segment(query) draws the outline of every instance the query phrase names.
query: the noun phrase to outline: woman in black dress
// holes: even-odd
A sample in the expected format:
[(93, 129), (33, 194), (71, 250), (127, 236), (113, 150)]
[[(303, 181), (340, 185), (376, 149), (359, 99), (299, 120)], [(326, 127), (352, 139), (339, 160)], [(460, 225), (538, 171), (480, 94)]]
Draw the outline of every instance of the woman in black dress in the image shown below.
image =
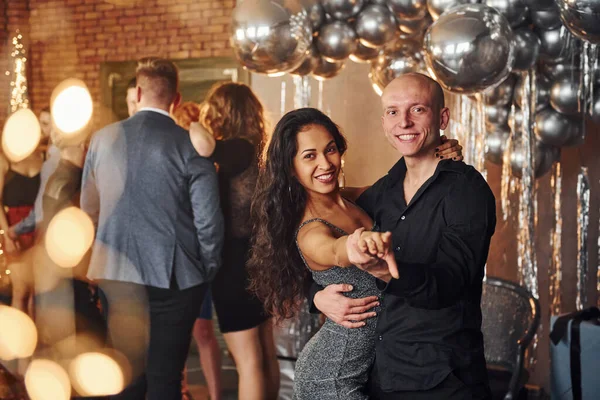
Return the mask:
[[(236, 83), (222, 83), (212, 87), (201, 108), (200, 122), (205, 129), (193, 123), (190, 128), (191, 139), (200, 154), (211, 158), (217, 164), (220, 183), (221, 202), (226, 224), (223, 264), (212, 284), (212, 293), (221, 331), (235, 361), (239, 377), (239, 400), (265, 400), (276, 399), (279, 387), (279, 370), (274, 343), (271, 319), (258, 299), (248, 291), (249, 280), (246, 265), (249, 256), (251, 228), (250, 205), (256, 184), (260, 156), (265, 140), (265, 123), (262, 105), (248, 86)], [(216, 141), (205, 140), (208, 133), (212, 134)]]

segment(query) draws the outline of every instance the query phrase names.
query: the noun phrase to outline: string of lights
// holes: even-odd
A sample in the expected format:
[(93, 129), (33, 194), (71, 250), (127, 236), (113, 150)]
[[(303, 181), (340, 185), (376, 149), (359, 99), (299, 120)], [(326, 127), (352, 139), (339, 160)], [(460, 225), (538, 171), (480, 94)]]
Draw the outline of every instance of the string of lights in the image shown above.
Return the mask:
[(9, 113), (10, 115), (19, 109), (24, 108), (29, 108), (28, 87), (26, 75), (26, 66), (27, 60), (26, 49), (22, 42), (23, 37), (19, 30), (17, 29), (12, 39), (12, 50), (10, 54), (11, 58), (12, 71), (6, 71), (7, 76), (12, 75), (10, 86), (11, 96), (10, 94)]

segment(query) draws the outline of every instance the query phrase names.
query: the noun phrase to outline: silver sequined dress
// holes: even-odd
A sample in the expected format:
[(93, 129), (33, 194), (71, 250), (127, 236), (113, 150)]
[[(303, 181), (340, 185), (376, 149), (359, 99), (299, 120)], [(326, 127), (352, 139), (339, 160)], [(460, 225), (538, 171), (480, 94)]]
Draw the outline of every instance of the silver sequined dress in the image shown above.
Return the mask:
[[(343, 327), (328, 319), (321, 328), (306, 345), (300, 354), (296, 366), (294, 381), (294, 400), (364, 400), (368, 399), (365, 389), (369, 372), (374, 361), (375, 351), (375, 336), (376, 318), (369, 318), (364, 327), (351, 329)], [(380, 293), (376, 286), (374, 277), (354, 266), (345, 268), (335, 267), (322, 271), (311, 271), (314, 281), (321, 286), (343, 283), (353, 285), (353, 291), (344, 294), (352, 298), (360, 298), (370, 296), (378, 296)], [(299, 229), (310, 222), (320, 222), (346, 236), (346, 232), (322, 219), (311, 219), (303, 223)]]

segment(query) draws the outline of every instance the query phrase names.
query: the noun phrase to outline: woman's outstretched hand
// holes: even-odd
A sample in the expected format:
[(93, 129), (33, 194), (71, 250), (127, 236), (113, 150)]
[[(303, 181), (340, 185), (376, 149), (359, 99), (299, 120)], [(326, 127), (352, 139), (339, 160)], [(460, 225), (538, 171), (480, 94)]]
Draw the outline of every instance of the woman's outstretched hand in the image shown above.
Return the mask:
[(394, 256), (392, 248), (391, 232), (375, 232), (367, 231), (363, 228), (359, 228), (352, 233), (348, 238), (346, 244), (346, 248), (349, 260), (353, 264), (381, 280), (388, 281), (392, 278), (399, 279), (399, 271)]

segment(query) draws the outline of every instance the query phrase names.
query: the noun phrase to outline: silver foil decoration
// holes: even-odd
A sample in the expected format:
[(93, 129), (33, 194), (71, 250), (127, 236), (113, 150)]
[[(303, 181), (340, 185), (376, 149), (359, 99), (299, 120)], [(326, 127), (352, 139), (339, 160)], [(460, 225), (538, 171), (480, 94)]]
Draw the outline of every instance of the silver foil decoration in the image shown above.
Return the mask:
[(310, 78), (307, 76), (293, 76), (293, 82), (295, 86), (294, 103), (294, 109), (309, 107), (310, 102), (311, 92)]
[(281, 84), (280, 99), (280, 117), (281, 117), (285, 114), (286, 110), (286, 82), (282, 80)]
[(587, 293), (586, 293), (588, 278), (588, 248), (587, 243), (589, 222), (590, 200), (590, 187), (588, 175), (588, 168), (582, 166), (578, 176), (577, 189), (578, 202), (577, 207), (577, 236), (578, 240), (577, 255), (577, 287), (576, 306), (577, 310), (583, 309), (587, 303)]
[[(501, 189), (501, 201), (503, 220), (506, 222), (511, 215), (512, 208), (511, 207), (510, 195), (514, 188), (514, 181), (515, 179), (511, 171), (511, 162), (513, 145), (513, 141), (518, 138), (517, 132), (512, 128), (511, 129), (505, 145), (505, 150), (503, 154), (502, 166)], [(513, 103), (509, 117), (509, 121), (514, 121), (508, 125), (514, 128), (515, 124), (514, 123), (515, 107)]]
[(561, 311), (562, 299), (561, 294), (562, 270), (562, 255), (561, 251), (562, 237), (562, 215), (561, 211), (562, 207), (561, 197), (562, 191), (562, 170), (560, 161), (554, 164), (551, 179), (551, 183), (554, 212), (554, 225), (551, 232), (550, 241), (550, 246), (552, 250), (552, 255), (550, 260), (549, 281), (549, 293), (550, 315), (559, 315)]
[(323, 84), (324, 84), (322, 80), (319, 80), (318, 83), (318, 96), (317, 107), (319, 110), (323, 110), (323, 88), (324, 90)]
[[(524, 150), (525, 161), (523, 164), (519, 195), (519, 215), (518, 222), (519, 226), (518, 241), (518, 264), (521, 283), (532, 293), (534, 297), (538, 298), (538, 282), (537, 265), (534, 248), (535, 244), (535, 220), (533, 200), (535, 196), (534, 174), (535, 162), (535, 140), (531, 126), (531, 111), (529, 107), (529, 102), (525, 102), (522, 109), (523, 113), (522, 134), (521, 138)], [(523, 90), (523, 98), (532, 99), (532, 83), (535, 79), (534, 71), (531, 71), (523, 77), (524, 81)]]

